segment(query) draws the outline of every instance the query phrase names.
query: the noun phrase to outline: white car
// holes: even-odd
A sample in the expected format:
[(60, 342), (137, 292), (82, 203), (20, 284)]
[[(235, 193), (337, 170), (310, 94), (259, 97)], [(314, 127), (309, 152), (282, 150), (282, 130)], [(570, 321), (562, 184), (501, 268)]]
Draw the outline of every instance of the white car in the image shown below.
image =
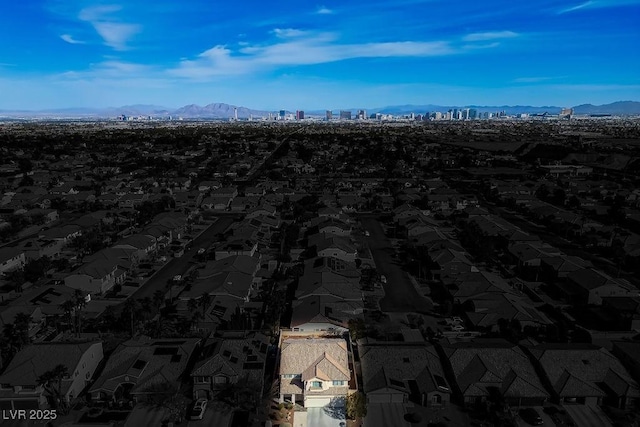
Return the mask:
[(196, 401), (193, 407), (190, 418), (192, 420), (202, 420), (207, 406), (207, 400), (201, 398)]
[(177, 275), (173, 277), (173, 281), (178, 282), (182, 280), (182, 276), (181, 275)]
[(203, 248), (199, 248), (201, 249), (198, 249), (197, 254), (200, 255), (204, 254), (207, 251)]
[(454, 325), (450, 328), (454, 331), (459, 332), (464, 330), (465, 329), (464, 326), (460, 325)]
[(455, 316), (453, 317), (452, 318), (453, 322), (459, 323), (463, 323), (463, 319), (461, 317)]
[(370, 232), (365, 230), (364, 234), (365, 234), (366, 237), (369, 237), (370, 236)]
[(386, 284), (387, 283), (387, 279), (385, 275), (381, 275), (380, 280), (383, 284)]

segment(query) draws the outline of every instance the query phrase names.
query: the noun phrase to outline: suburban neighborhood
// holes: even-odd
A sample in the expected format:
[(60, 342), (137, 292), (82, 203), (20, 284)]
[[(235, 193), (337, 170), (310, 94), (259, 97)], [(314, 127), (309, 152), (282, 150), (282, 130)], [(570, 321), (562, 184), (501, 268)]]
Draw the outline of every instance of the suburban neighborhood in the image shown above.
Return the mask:
[[(275, 426), (288, 427), (467, 426), (638, 426), (640, 412), (640, 132), (637, 120), (520, 120), (401, 123), (231, 123), (188, 121), (178, 124), (101, 122), (53, 123), (6, 122), (0, 126), (0, 410), (49, 410), (53, 426)], [(22, 426), (26, 420), (3, 418), (3, 426)]]

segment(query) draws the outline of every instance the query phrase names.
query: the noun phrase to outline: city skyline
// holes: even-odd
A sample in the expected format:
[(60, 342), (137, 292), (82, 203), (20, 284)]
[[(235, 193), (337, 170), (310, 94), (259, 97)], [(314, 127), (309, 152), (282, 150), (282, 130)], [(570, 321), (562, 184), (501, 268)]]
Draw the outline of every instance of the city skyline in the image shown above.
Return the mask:
[(404, 0), (390, 4), (375, 1), (355, 6), (337, 2), (301, 4), (288, 1), (274, 3), (246, 2), (241, 4), (195, 1), (186, 6), (164, 0), (117, 2), (43, 0), (8, 6), (0, 20), (0, 35), (7, 41), (2, 48), (0, 67), (0, 109), (38, 109), (80, 107), (114, 107), (131, 104), (154, 104), (168, 106), (222, 102), (267, 110), (278, 110), (284, 105), (305, 110), (322, 110), (354, 105), (373, 107), (398, 104), (491, 105), (549, 105), (572, 106), (584, 103), (600, 104), (640, 98), (640, 57), (634, 54), (640, 34), (634, 18), (640, 13), (640, 0), (570, 1), (543, 0), (533, 5), (499, 1), (488, 4), (464, 2), (458, 7), (430, 0)]

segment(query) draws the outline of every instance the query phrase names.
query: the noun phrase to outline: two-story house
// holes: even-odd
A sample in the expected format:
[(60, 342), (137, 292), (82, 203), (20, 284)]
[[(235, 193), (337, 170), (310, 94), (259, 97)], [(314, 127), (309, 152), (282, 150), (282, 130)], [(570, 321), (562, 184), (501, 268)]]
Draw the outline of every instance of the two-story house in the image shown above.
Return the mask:
[(28, 346), (19, 351), (0, 377), (0, 406), (3, 410), (28, 409), (43, 409), (48, 407), (47, 395), (39, 378), (44, 374), (52, 371), (61, 364), (67, 370), (61, 380), (61, 389), (62, 395), (66, 402), (70, 403), (77, 398), (90, 381), (98, 365), (103, 358), (103, 351), (102, 342), (77, 343), (41, 343)]
[(287, 401), (300, 403), (307, 408), (320, 408), (329, 405), (336, 407), (344, 406), (348, 392), (351, 375), (349, 363), (347, 342), (341, 338), (287, 338), (282, 341), (280, 351), (280, 364), (279, 368), (280, 384), (280, 401)]

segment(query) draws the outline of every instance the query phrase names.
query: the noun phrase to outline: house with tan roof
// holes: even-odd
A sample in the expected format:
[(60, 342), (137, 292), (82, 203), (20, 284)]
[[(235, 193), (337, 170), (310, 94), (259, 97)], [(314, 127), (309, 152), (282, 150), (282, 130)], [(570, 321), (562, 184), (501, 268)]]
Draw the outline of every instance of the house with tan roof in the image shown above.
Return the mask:
[(320, 408), (329, 405), (336, 407), (344, 406), (349, 389), (349, 382), (351, 378), (347, 342), (341, 338), (286, 338), (281, 342), (279, 371), (280, 383), (280, 401), (296, 402), (307, 408)]

